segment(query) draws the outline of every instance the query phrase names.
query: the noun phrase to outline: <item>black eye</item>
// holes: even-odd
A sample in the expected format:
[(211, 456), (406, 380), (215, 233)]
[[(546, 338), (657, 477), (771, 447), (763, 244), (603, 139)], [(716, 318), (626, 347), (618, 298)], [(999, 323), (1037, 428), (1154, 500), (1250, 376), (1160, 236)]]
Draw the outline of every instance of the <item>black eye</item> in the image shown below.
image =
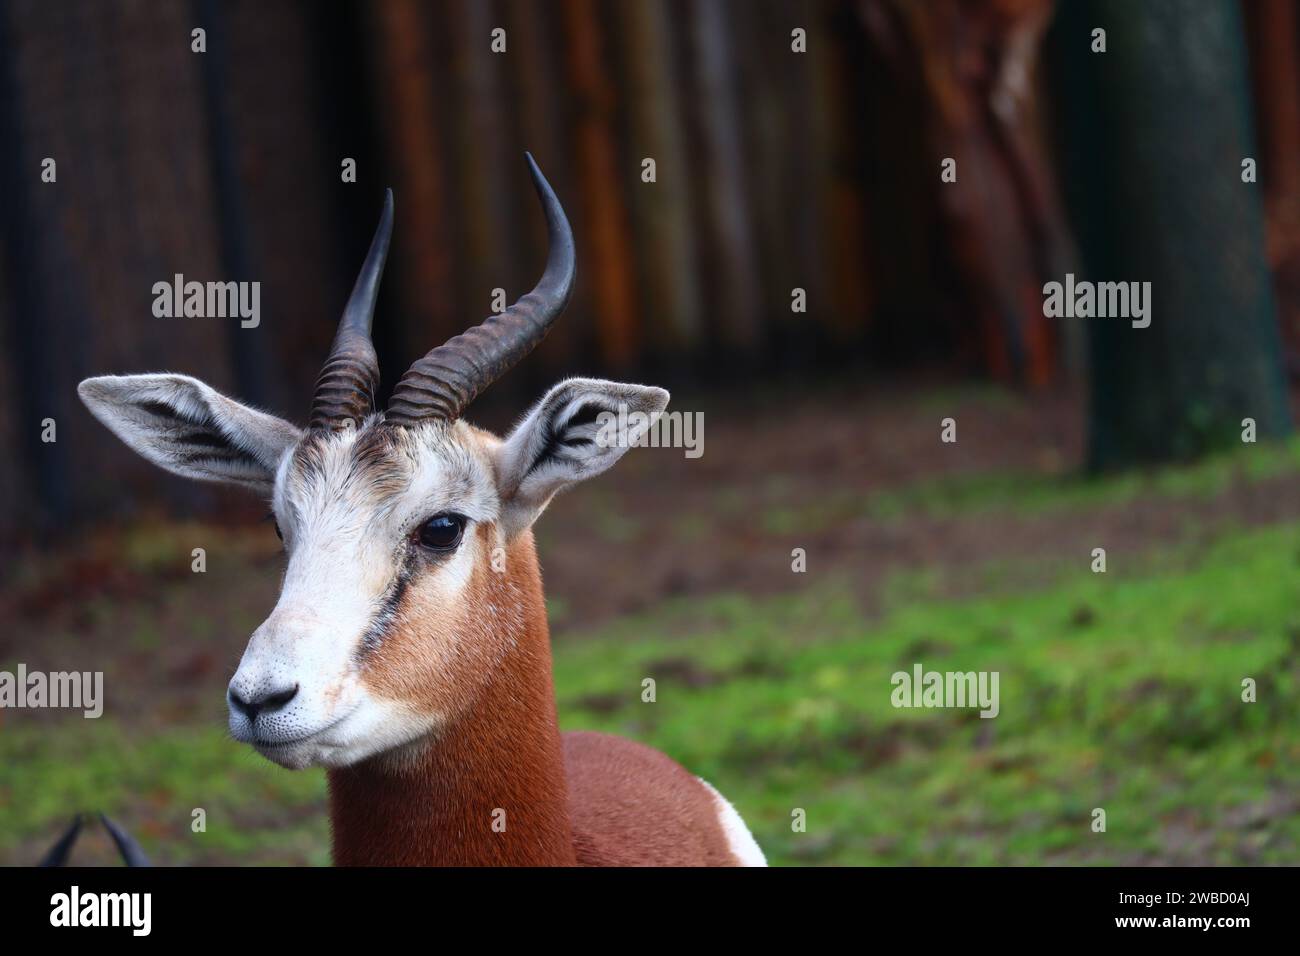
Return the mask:
[(283, 534), (280, 527), (277, 522), (273, 521), (274, 527), (276, 533), (278, 538), (283, 542), (284, 538)]
[(461, 541), (466, 519), (460, 515), (450, 514), (440, 514), (426, 521), (418, 530), (418, 541), (424, 547), (434, 551), (447, 552), (455, 550)]

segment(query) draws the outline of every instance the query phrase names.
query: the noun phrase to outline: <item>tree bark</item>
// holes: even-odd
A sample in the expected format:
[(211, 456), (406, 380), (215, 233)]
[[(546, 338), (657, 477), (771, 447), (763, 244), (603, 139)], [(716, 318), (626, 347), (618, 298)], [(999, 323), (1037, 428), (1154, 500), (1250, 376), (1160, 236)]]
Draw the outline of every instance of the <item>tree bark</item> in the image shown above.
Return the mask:
[[(1265, 253), (1260, 185), (1242, 182), (1242, 159), (1256, 155), (1247, 98), (1247, 79), (1240, 8), (1233, 0), (1199, 2), (1097, 0), (1086, 4), (1065, 4), (1054, 35), (1060, 92), (1059, 113), (1081, 245), (1088, 274), (1078, 280), (1151, 283), (1150, 326), (1138, 329), (1128, 318), (1085, 318), (1091, 362), (1089, 461), (1093, 470), (1190, 457), (1240, 441), (1244, 418), (1254, 419), (1259, 437), (1277, 437), (1290, 431), (1273, 297)], [(1093, 29), (1106, 29), (1107, 52), (1091, 53)]]

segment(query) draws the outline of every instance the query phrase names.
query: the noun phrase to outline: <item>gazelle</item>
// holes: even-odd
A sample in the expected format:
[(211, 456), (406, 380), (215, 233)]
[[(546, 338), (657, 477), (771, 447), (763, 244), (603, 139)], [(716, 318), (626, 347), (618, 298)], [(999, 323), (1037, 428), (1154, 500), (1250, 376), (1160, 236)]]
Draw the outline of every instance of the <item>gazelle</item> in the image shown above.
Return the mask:
[(79, 394), (94, 416), (145, 459), (184, 477), (242, 485), (268, 498), (288, 557), (281, 595), (270, 616), (253, 634), (227, 692), (231, 735), (285, 768), (327, 767), (334, 862), (347, 865), (764, 865), (763, 855), (736, 811), (716, 790), (658, 751), (614, 736), (558, 730), (543, 592), (531, 526), (558, 492), (611, 467), (644, 432), (632, 426), (614, 442), (597, 433), (601, 412), (640, 411), (624, 420), (643, 423), (664, 410), (669, 393), (658, 388), (575, 377), (554, 386), (503, 440), (461, 419), (471, 400), (536, 346), (565, 307), (575, 280), (575, 252), (569, 221), (530, 155), (526, 158), (545, 214), (550, 246), (544, 274), (536, 287), (507, 310), (426, 353), (399, 381), (384, 412), (373, 408), (380, 372), (369, 332), (394, 220), (391, 193), (316, 386), (307, 430), (232, 400), (193, 378), (173, 373), (94, 377), (80, 383)]

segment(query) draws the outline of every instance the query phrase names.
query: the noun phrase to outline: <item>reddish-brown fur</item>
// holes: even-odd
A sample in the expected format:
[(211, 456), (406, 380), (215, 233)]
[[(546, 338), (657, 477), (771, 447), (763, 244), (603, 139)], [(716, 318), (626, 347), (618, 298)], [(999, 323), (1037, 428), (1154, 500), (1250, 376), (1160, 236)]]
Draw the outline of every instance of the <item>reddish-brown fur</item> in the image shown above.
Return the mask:
[(590, 732), (569, 732), (562, 736), (568, 778), (573, 837), (579, 862), (586, 865), (627, 866), (731, 866), (737, 864), (719, 822), (717, 807), (710, 792), (689, 772), (661, 752), (620, 737)]
[[(680, 766), (656, 750), (606, 734), (558, 732), (552, 680), (549, 635), (532, 535), (523, 533), (510, 549), (505, 575), (486, 569), (486, 552), (470, 585), (469, 618), (498, 622), (491, 634), (475, 633), (474, 648), (450, 656), (451, 681), (468, 680), (470, 668), (494, 661), (471, 700), (425, 742), (329, 773), (334, 859), (338, 865), (735, 865), (711, 791)], [(373, 663), (369, 683), (378, 688), (415, 694), (424, 704), (443, 704), (452, 687), (429, 674), (425, 682), (400, 679), (396, 668), (439, 640), (438, 628), (452, 624), (418, 613), (406, 616)], [(511, 600), (519, 615), (489, 617), (485, 608)], [(492, 532), (481, 530), (479, 545), (486, 550)], [(493, 826), (499, 810), (504, 810), (504, 830)], [(471, 622), (460, 614), (454, 625), (464, 627)]]

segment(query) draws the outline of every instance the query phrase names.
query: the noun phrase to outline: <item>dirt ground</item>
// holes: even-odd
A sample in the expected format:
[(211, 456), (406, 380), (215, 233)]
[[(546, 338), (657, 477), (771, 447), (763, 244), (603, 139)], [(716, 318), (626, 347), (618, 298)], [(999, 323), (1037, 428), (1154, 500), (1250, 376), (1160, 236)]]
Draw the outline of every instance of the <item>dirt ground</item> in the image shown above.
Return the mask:
[[(841, 386), (818, 392), (701, 404), (705, 409), (705, 455), (694, 461), (673, 450), (642, 451), (625, 459), (618, 479), (559, 498), (540, 523), (538, 536), (549, 595), (562, 599), (562, 635), (669, 598), (736, 590), (756, 594), (802, 586), (799, 577), (789, 573), (792, 548), (805, 548), (811, 573), (840, 573), (855, 583), (862, 603), (871, 608), (881, 587), (897, 572), (935, 572), (957, 595), (981, 586), (986, 577), (963, 572), (1011, 561), (1025, 584), (1063, 562), (1076, 562), (1103, 543), (1111, 556), (1131, 555), (1197, 537), (1211, 537), (1225, 527), (1262, 525), (1300, 516), (1300, 486), (1286, 477), (1260, 482), (1232, 481), (1210, 508), (1201, 500), (1140, 493), (1122, 504), (1048, 509), (1022, 514), (1011, 500), (1002, 506), (928, 509), (904, 504), (885, 517), (870, 505), (873, 498), (1003, 475), (1051, 486), (1074, 481), (1083, 460), (1084, 426), (1080, 396), (1064, 390), (1027, 399), (993, 391), (865, 390)], [(958, 442), (940, 443), (940, 421), (948, 416), (957, 421)]]

